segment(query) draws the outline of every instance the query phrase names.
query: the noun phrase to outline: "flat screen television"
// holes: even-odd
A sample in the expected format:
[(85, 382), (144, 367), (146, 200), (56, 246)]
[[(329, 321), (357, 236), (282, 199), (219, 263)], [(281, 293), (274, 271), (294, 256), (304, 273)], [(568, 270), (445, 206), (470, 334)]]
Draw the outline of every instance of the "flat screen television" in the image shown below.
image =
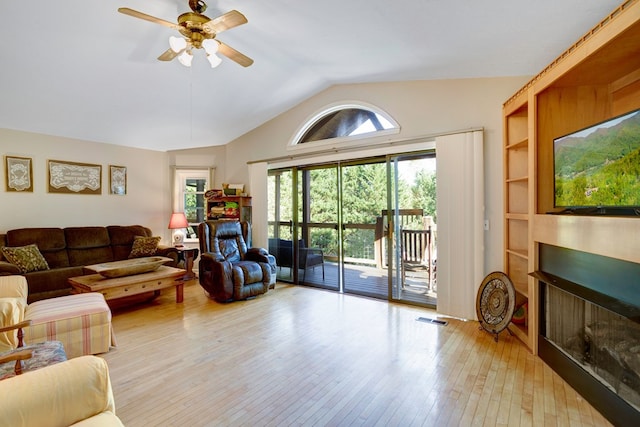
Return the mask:
[(640, 109), (638, 109), (554, 139), (554, 207), (564, 208), (563, 213), (639, 215), (640, 211)]

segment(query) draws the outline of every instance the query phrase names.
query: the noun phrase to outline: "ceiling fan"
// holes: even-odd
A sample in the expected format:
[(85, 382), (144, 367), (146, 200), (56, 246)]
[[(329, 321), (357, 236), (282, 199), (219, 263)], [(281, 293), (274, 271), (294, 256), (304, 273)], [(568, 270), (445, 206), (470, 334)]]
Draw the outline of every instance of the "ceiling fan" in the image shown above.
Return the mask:
[(189, 0), (189, 5), (192, 11), (184, 13), (178, 16), (176, 24), (129, 8), (123, 7), (117, 9), (120, 13), (162, 25), (179, 31), (183, 37), (170, 36), (170, 47), (157, 58), (162, 61), (170, 61), (177, 57), (183, 65), (190, 66), (193, 58), (192, 53), (193, 48), (205, 50), (208, 60), (213, 68), (219, 65), (222, 60), (215, 53), (220, 53), (244, 67), (248, 67), (253, 64), (253, 60), (245, 55), (216, 39), (217, 34), (248, 22), (245, 16), (235, 9), (216, 18), (211, 19), (203, 14), (207, 7), (203, 0)]

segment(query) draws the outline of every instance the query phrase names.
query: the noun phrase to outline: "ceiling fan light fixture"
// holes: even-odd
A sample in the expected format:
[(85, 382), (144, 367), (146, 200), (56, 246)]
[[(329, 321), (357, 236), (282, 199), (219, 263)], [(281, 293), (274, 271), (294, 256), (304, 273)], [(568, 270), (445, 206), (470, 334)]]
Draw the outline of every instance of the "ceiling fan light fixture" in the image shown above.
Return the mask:
[(202, 46), (207, 53), (207, 54), (212, 55), (218, 52), (219, 48), (219, 44), (216, 40), (212, 39), (206, 39), (202, 41)]
[(181, 64), (187, 67), (191, 67), (192, 59), (193, 61), (193, 56), (191, 52), (187, 50), (186, 49), (183, 53), (178, 56), (178, 59)]
[(176, 23), (159, 18), (125, 7), (118, 8), (118, 12), (136, 18), (165, 26), (179, 32), (184, 37), (177, 37), (173, 36), (169, 38), (169, 47), (157, 59), (161, 61), (170, 61), (177, 57), (184, 66), (191, 66), (192, 58), (192, 50), (203, 48), (212, 67), (217, 67), (222, 60), (214, 54), (218, 53), (244, 67), (250, 67), (254, 61), (250, 58), (226, 44), (218, 41), (215, 37), (220, 33), (244, 24), (248, 22), (245, 16), (237, 10), (232, 10), (213, 19), (202, 14), (206, 8), (205, 0), (189, 0), (189, 5), (192, 11), (180, 14)]
[(180, 37), (170, 36), (169, 41), (170, 48), (176, 53), (178, 53), (187, 48), (187, 41), (183, 38)]
[(207, 59), (209, 62), (211, 66), (211, 68), (216, 68), (222, 61), (222, 59), (214, 53), (210, 54), (207, 54)]

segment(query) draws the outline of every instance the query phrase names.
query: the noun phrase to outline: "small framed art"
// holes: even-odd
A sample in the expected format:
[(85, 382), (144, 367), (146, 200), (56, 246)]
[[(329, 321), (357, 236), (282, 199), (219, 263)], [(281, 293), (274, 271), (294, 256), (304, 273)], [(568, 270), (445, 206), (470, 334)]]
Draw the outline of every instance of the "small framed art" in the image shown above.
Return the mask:
[(127, 191), (127, 167), (122, 166), (109, 165), (109, 182), (110, 194), (117, 195), (126, 195)]
[(5, 175), (6, 191), (11, 192), (33, 192), (33, 174), (32, 159), (23, 157), (5, 156)]

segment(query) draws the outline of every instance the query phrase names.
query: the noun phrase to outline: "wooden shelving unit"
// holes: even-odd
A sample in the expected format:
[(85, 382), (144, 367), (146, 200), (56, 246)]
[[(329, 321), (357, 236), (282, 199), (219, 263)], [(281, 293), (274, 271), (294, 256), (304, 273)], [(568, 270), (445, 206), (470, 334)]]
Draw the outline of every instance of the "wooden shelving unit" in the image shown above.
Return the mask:
[(227, 220), (237, 220), (251, 222), (251, 197), (243, 196), (224, 196), (220, 197), (207, 199), (207, 219), (212, 220), (216, 219)]
[[(530, 242), (530, 233), (533, 213), (531, 197), (533, 177), (531, 139), (529, 133), (529, 102), (525, 96), (521, 96), (519, 102), (515, 102), (510, 105), (510, 109), (505, 109), (504, 126), (504, 219), (505, 239), (504, 270), (513, 282), (518, 294), (518, 300), (526, 300), (528, 308), (535, 307), (535, 293), (533, 287), (533, 282), (528, 275), (532, 265)], [(530, 348), (534, 348), (536, 334), (529, 319), (522, 325), (511, 325), (510, 329)]]
[(504, 156), (504, 270), (512, 280), (518, 292), (528, 299), (528, 320), (525, 327), (513, 325), (511, 329), (533, 353), (537, 353), (538, 337), (538, 281), (528, 274), (538, 269), (538, 246), (544, 243), (637, 262), (640, 249), (634, 230), (638, 229), (640, 220), (610, 217), (598, 218), (579, 218), (547, 214), (554, 211), (553, 139), (557, 137), (640, 107), (640, 0), (628, 0), (623, 3), (511, 97), (503, 106)]

